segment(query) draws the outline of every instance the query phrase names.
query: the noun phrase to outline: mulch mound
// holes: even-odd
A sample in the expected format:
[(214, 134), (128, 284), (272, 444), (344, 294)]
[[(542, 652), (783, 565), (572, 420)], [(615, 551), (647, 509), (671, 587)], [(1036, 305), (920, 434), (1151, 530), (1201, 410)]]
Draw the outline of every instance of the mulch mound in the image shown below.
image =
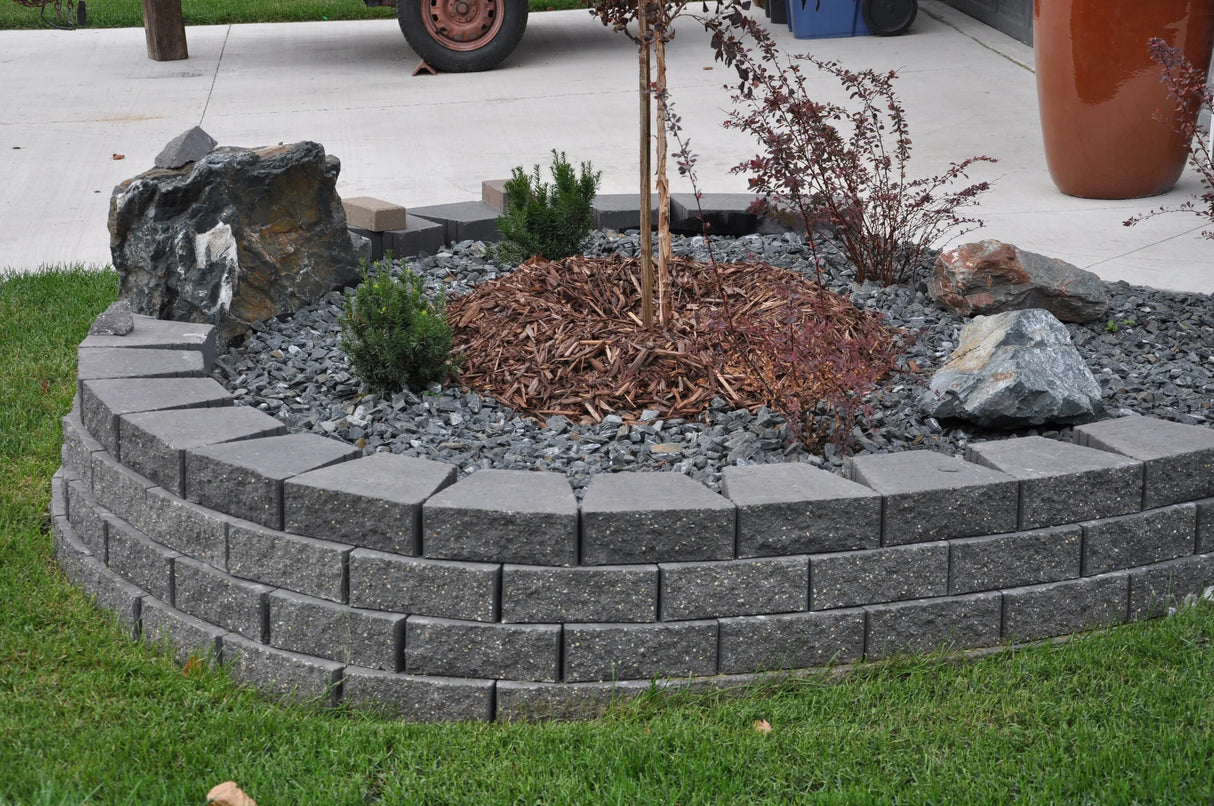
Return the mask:
[[(458, 381), (466, 387), (486, 392), (500, 402), (541, 419), (560, 414), (574, 421), (596, 422), (613, 413), (633, 422), (645, 408), (658, 410), (663, 418), (699, 418), (714, 395), (724, 398), (732, 408), (779, 407), (785, 362), (798, 357), (799, 350), (848, 352), (881, 376), (899, 352), (894, 332), (866, 312), (794, 272), (758, 263), (709, 264), (676, 258), (671, 265), (670, 315), (665, 326), (646, 330), (641, 321), (641, 272), (639, 259), (616, 256), (605, 258), (574, 257), (562, 261), (528, 263), (448, 304), (448, 321), (453, 324), (455, 352), (464, 358)], [(796, 347), (797, 332), (818, 343)], [(797, 393), (813, 398), (814, 389), (798, 389)], [(775, 332), (786, 334), (782, 341), (769, 338)]]

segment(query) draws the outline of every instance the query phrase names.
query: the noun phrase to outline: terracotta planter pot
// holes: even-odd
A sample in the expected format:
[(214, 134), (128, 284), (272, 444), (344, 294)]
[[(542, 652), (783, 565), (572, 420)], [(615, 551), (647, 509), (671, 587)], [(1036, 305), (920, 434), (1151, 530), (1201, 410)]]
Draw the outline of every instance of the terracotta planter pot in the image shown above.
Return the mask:
[[(1147, 41), (1155, 36), (1182, 50), (1188, 60), (1203, 71), (1208, 68), (1214, 39), (1214, 0), (1034, 0), (1034, 43), (1039, 104), (1048, 166), (1053, 181), (1062, 192), (1074, 196), (1111, 199), (1157, 195), (1171, 189), (1182, 173), (1190, 146), (1174, 126), (1177, 112), (1160, 81), (1161, 70), (1148, 54)], [(1156, 120), (1157, 110), (1165, 119)]]

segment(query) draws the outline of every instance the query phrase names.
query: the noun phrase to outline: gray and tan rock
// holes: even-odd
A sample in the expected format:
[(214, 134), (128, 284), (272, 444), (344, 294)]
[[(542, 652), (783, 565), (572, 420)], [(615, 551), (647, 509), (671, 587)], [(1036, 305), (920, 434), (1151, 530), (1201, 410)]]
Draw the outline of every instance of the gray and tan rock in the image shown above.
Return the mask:
[(988, 428), (1011, 428), (1056, 423), (1088, 422), (1104, 413), (1099, 385), (1072, 343), (1067, 329), (1048, 311), (1033, 309), (976, 317), (962, 330), (959, 346), (932, 379), (920, 402), (920, 409), (931, 418), (964, 420)]
[(1107, 293), (1103, 282), (1095, 275), (1063, 261), (1023, 250), (1013, 245), (994, 240), (985, 240), (966, 244), (944, 252), (939, 257), (929, 287), (932, 298), (944, 308), (966, 316), (991, 314), (1011, 310), (1038, 308), (1047, 310), (1060, 320), (1070, 322), (1091, 322), (1105, 318), (1108, 307)]

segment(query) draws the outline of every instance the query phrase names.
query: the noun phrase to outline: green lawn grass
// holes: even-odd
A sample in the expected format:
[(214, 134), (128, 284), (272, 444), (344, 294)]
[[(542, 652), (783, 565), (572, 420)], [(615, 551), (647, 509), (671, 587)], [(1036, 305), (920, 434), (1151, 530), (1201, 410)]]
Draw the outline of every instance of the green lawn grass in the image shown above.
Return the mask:
[[(903, 804), (1206, 804), (1214, 802), (1214, 607), (1205, 603), (1166, 619), (1102, 631), (1061, 644), (1011, 650), (974, 662), (924, 658), (860, 666), (836, 683), (813, 678), (724, 695), (647, 696), (588, 724), (408, 725), (373, 716), (275, 705), (233, 684), (220, 669), (184, 669), (130, 639), (64, 579), (54, 564), (47, 519), (50, 477), (58, 465), (59, 417), (71, 408), (75, 349), (93, 318), (116, 296), (116, 274), (66, 269), (0, 279), (0, 744), (0, 804), (50, 806), (90, 804), (202, 804), (209, 787), (232, 778), (262, 806), (278, 804), (736, 804), (744, 803)], [(770, 722), (770, 734), (753, 729), (758, 718)]]
[[(362, 19), (395, 19), (395, 9), (388, 7), (368, 7), (360, 0), (182, 0), (182, 12), (186, 25), (196, 25)], [(89, 28), (139, 27), (143, 25), (141, 0), (86, 0)], [(0, 0), (0, 30), (45, 28), (38, 10), (18, 5), (10, 0)], [(530, 11), (578, 8), (584, 7), (582, 0), (530, 0)], [(55, 14), (47, 13), (52, 20)]]

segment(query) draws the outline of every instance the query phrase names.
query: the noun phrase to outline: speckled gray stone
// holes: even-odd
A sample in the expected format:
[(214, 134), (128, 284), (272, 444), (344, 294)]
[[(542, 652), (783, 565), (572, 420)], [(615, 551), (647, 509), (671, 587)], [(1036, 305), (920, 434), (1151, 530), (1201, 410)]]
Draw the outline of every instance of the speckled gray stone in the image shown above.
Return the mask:
[(225, 666), (234, 680), (251, 685), (264, 694), (286, 702), (301, 704), (335, 705), (339, 697), (343, 666), (336, 662), (278, 649), (251, 641), (236, 635), (226, 635), (223, 640)]
[(1119, 453), (1144, 463), (1144, 493), (1142, 508), (1147, 509), (1214, 496), (1214, 429), (1177, 423), (1154, 418), (1133, 416), (1102, 421), (1077, 427), (1075, 431), (1077, 443), (1089, 447)]
[(343, 663), (392, 672), (402, 671), (406, 616), (354, 608), (286, 591), (278, 590), (268, 594), (270, 644), (276, 648), (318, 656)]
[(414, 616), (410, 616), (406, 626), (405, 651), (406, 670), (409, 674), (480, 678), (500, 678), (526, 681), (553, 682), (558, 680), (561, 633), (561, 625), (517, 624), (493, 624)]
[(970, 446), (968, 456), (970, 460), (1000, 471), (1020, 480), (1020, 507), (1018, 528), (1022, 530), (1128, 514), (1140, 510), (1143, 479), (1143, 463), (1119, 455), (1039, 436), (1032, 436), (1017, 439), (997, 440)]
[(187, 449), (185, 459), (186, 497), (195, 503), (275, 529), (283, 527), (283, 480), (307, 471), (356, 458), (361, 454), (352, 446), (312, 434), (290, 434), (259, 439), (253, 439)]
[(286, 425), (268, 414), (245, 406), (144, 412), (121, 415), (119, 430), (120, 454), (124, 465), (180, 497), (184, 496), (185, 451), (191, 448), (239, 440), (269, 437), (286, 433)]
[(354, 707), (386, 713), (393, 717), (412, 722), (491, 721), (493, 716), (495, 680), (444, 677), (429, 677), (392, 673), (350, 666), (343, 673), (342, 701)]
[(456, 479), (456, 468), (450, 464), (386, 453), (378, 454), (306, 472), (284, 481), (284, 514), (286, 531), (383, 551), (414, 555), (418, 553), (422, 503)]
[(881, 496), (864, 486), (804, 463), (783, 463), (726, 468), (723, 473), (722, 492), (738, 506), (737, 556), (742, 557), (820, 553), (879, 547), (881, 526)]
[(992, 536), (951, 540), (949, 594), (960, 594), (1047, 583), (1080, 577), (1081, 567), (1082, 528), (1075, 525)]
[(132, 524), (154, 540), (181, 553), (202, 561), (220, 570), (226, 569), (227, 526), (231, 518), (178, 498), (162, 488), (154, 487), (146, 491), (143, 508), (132, 516)]
[(723, 674), (755, 673), (769, 670), (804, 668), (858, 660), (864, 654), (865, 616), (861, 609), (845, 609), (836, 611), (727, 618), (720, 620), (720, 652), (719, 671)]
[(646, 565), (557, 568), (535, 566), (505, 565), (502, 570), (502, 590), (501, 621), (506, 622), (529, 623), (554, 623), (592, 621), (623, 622), (651, 622), (657, 619), (659, 571), (657, 565)]
[(117, 462), (111, 454), (103, 451), (92, 453), (92, 497), (100, 506), (114, 514), (125, 519), (138, 513), (145, 506), (146, 492), (153, 483)]
[(174, 560), (182, 555), (153, 541), (126, 522), (108, 515), (105, 519), (107, 542), (107, 566), (125, 579), (164, 602), (171, 605), (173, 601), (173, 572)]
[(679, 473), (620, 473), (594, 475), (582, 503), (582, 563), (588, 565), (609, 565), (635, 563), (702, 561), (734, 558), (736, 523), (735, 506), (731, 501), (710, 491), (701, 484)]
[(1130, 618), (1134, 620), (1157, 617), (1167, 614), (1169, 608), (1178, 606), (1187, 595), (1200, 596), (1206, 588), (1214, 584), (1214, 554), (1189, 556), (1130, 571)]
[(233, 396), (222, 386), (211, 378), (154, 378), (142, 379), (135, 383), (128, 379), (103, 379), (82, 381), (79, 387), (81, 419), (88, 432), (112, 454), (119, 456), (119, 417), (124, 414), (144, 411), (207, 407), (232, 405)]
[(1000, 641), (1002, 599), (999, 591), (962, 596), (873, 606), (867, 607), (866, 658), (879, 659), (898, 653), (927, 653), (943, 647), (958, 649), (995, 646)]
[(203, 357), (205, 371), (209, 373), (216, 356), (216, 331), (213, 325), (159, 319), (145, 315), (135, 314), (133, 318), (134, 330), (122, 336), (114, 335), (91, 334), (80, 344), (80, 348), (97, 348), (110, 347), (139, 348), (143, 347), (172, 350), (189, 350), (199, 352)]
[(1123, 572), (1003, 591), (1004, 613), (1003, 640), (1023, 641), (1047, 638), (1120, 623), (1127, 618), (1129, 590), (1129, 575)]
[(499, 605), (498, 593), (501, 572), (500, 565), (456, 562), (413, 558), (365, 549), (356, 549), (349, 556), (349, 605), (371, 609), (446, 618), (492, 622), (498, 619)]
[(948, 543), (943, 541), (880, 549), (810, 556), (810, 609), (822, 610), (911, 599), (925, 598), (946, 595), (948, 582)]
[(177, 662), (183, 664), (192, 657), (214, 664), (222, 663), (222, 639), (227, 631), (184, 613), (152, 597), (144, 597), (141, 608), (141, 635), (148, 645), (159, 648), (166, 646)]
[(1193, 503), (1187, 503), (1136, 514), (1083, 523), (1083, 575), (1088, 576), (1163, 561), (1194, 553), (1196, 545), (1196, 508)]
[(351, 547), (345, 545), (268, 529), (252, 523), (237, 520), (229, 523), (227, 569), (231, 575), (337, 602), (344, 602), (347, 597), (347, 565)]
[(1197, 553), (1214, 552), (1214, 498), (1208, 498), (1196, 503), (1198, 512), (1197, 537)]
[(75, 536), (66, 518), (58, 517), (52, 519), (56, 548), (55, 556), (66, 576), (93, 598), (98, 609), (113, 614), (131, 637), (137, 637), (142, 601), (146, 594), (137, 587), (104, 566)]
[(79, 407), (79, 398), (77, 397), (70, 413), (61, 418), (62, 435), (61, 459), (65, 467), (70, 469), (74, 475), (91, 486), (91, 456), (94, 452), (104, 450), (104, 446), (90, 435), (80, 418)]
[(944, 539), (1011, 532), (1017, 528), (1018, 506), (1018, 482), (1007, 474), (953, 457), (925, 450), (889, 454), (863, 455), (851, 459), (851, 477), (884, 495), (882, 545), (890, 546)]
[(577, 563), (578, 508), (571, 485), (563, 474), (515, 470), (481, 470), (438, 492), (422, 505), (422, 551), (425, 557), (538, 565), (569, 566)]
[(87, 380), (106, 379), (125, 379), (205, 377), (206, 373), (202, 355), (196, 351), (186, 351), (145, 348), (113, 347), (79, 348), (77, 376), (79, 384)]
[(66, 483), (66, 494), (68, 509), (68, 519), (77, 539), (104, 563), (106, 558), (105, 531), (103, 516), (104, 512), (90, 494), (82, 481), (73, 480)]
[(646, 624), (565, 624), (563, 640), (563, 681), (570, 682), (629, 680), (649, 680), (656, 677), (684, 677), (716, 674), (718, 627), (717, 621), (687, 621), (681, 622)]
[(238, 579), (206, 564), (186, 557), (178, 557), (174, 564), (174, 606), (181, 611), (259, 642), (267, 640), (268, 625), (267, 596), (273, 589), (268, 586)]
[(628, 701), (650, 690), (651, 681), (628, 681), (581, 683), (543, 683), (500, 680), (496, 686), (496, 720), (503, 722), (518, 722), (564, 720), (586, 720), (604, 715), (615, 703)]
[(670, 621), (778, 613), (802, 612), (808, 609), (808, 556), (795, 556), (714, 562), (661, 564), (660, 620)]

